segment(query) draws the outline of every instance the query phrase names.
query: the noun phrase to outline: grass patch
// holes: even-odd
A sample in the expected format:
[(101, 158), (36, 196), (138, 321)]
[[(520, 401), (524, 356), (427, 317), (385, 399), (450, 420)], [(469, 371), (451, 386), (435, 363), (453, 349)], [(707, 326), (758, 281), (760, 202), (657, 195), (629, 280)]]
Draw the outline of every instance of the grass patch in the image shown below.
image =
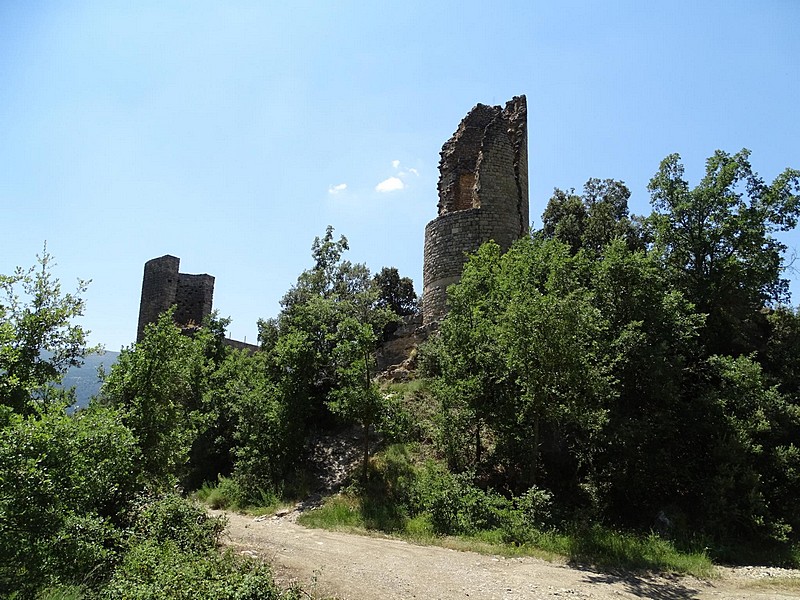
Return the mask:
[(591, 565), (604, 570), (646, 571), (685, 574), (709, 579), (715, 572), (712, 561), (705, 551), (687, 552), (677, 549), (672, 542), (653, 535), (639, 535), (612, 530), (598, 525), (560, 530), (550, 518), (550, 494), (533, 488), (521, 496), (509, 499), (493, 491), (477, 488), (465, 476), (455, 476), (431, 461), (416, 463), (412, 444), (394, 444), (371, 459), (369, 481), (354, 483), (341, 494), (328, 498), (322, 507), (300, 516), (299, 523), (309, 527), (369, 534), (387, 534), (420, 544), (506, 556), (533, 556), (550, 560), (562, 560)]
[(569, 536), (569, 556), (572, 561), (589, 563), (602, 569), (622, 568), (640, 571), (653, 571), (693, 575), (702, 578), (714, 577), (715, 572), (713, 563), (705, 551), (687, 552), (678, 550), (673, 543), (654, 534), (644, 536), (615, 531), (596, 525), (571, 532)]
[(37, 600), (83, 600), (87, 597), (84, 591), (80, 586), (69, 586), (60, 586), (48, 588), (40, 592), (37, 596)]
[(355, 531), (367, 529), (360, 508), (360, 502), (355, 498), (347, 496), (339, 495), (328, 498), (320, 508), (304, 513), (298, 519), (298, 523), (307, 527), (339, 531)]
[(257, 516), (271, 514), (295, 504), (297, 499), (289, 498), (270, 491), (261, 491), (258, 498), (254, 500), (247, 500), (234, 479), (220, 476), (216, 484), (204, 483), (202, 487), (194, 492), (193, 497), (198, 501), (208, 506), (212, 509), (227, 510), (234, 510)]
[[(434, 545), (457, 550), (504, 556), (531, 556), (551, 561), (561, 560), (592, 565), (604, 570), (626, 570), (684, 574), (706, 579), (715, 577), (715, 571), (712, 561), (704, 552), (681, 552), (670, 542), (655, 535), (641, 536), (619, 532), (596, 526), (567, 533), (552, 531), (536, 531), (529, 542), (520, 545), (504, 543), (504, 531), (498, 528), (480, 531), (472, 535), (440, 536), (435, 534), (430, 514), (424, 513), (402, 520), (402, 525), (388, 530), (372, 526), (360, 499), (350, 495), (339, 495), (327, 499), (323, 506), (300, 516), (298, 523), (308, 527), (372, 535), (378, 531), (419, 544)], [(386, 507), (385, 512), (395, 512)]]

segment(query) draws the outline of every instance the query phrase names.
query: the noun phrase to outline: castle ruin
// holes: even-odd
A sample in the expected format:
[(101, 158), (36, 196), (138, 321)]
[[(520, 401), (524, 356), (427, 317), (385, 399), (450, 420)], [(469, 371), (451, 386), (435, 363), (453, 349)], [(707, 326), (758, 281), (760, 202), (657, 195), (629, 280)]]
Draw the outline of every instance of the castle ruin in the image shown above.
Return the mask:
[(180, 326), (201, 325), (204, 318), (212, 312), (214, 277), (206, 274), (195, 275), (179, 273), (180, 258), (169, 255), (159, 257), (145, 262), (137, 334), (137, 343), (143, 338), (146, 326), (150, 323), (156, 322), (161, 313), (176, 305), (175, 320)]
[[(477, 104), (461, 122), (455, 133), (442, 147), (440, 165), (438, 216), (427, 224), (425, 231), (422, 304), (424, 326), (437, 322), (446, 315), (446, 288), (459, 280), (468, 255), (475, 252), (485, 241), (494, 240), (504, 252), (518, 239), (528, 233), (529, 223), (526, 98), (523, 94), (508, 101), (504, 107)], [(199, 325), (212, 310), (214, 277), (206, 274), (190, 275), (179, 272), (180, 258), (169, 255), (150, 260), (145, 265), (136, 342), (143, 338), (146, 325), (156, 321), (162, 312), (176, 304), (175, 322), (181, 326)], [(256, 346), (227, 339), (229, 345), (255, 350)]]
[(505, 107), (477, 104), (465, 117), (452, 137), (442, 146), (440, 165), (438, 216), (427, 225), (425, 231), (423, 277), (423, 316), (425, 325), (438, 321), (446, 314), (446, 288), (459, 281), (468, 254), (473, 253), (486, 241), (493, 240), (505, 251), (517, 239), (527, 234), (529, 225), (527, 138), (527, 100), (523, 94), (507, 102)]

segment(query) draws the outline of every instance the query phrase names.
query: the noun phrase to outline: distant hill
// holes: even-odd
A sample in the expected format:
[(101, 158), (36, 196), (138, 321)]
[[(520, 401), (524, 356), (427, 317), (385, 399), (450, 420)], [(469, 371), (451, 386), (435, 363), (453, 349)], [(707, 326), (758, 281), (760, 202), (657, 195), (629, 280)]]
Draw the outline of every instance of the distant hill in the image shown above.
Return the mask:
[(85, 407), (91, 398), (99, 393), (101, 385), (98, 375), (98, 370), (102, 365), (107, 373), (119, 357), (119, 352), (106, 351), (102, 354), (87, 356), (82, 367), (71, 367), (63, 379), (62, 387), (67, 388), (75, 387), (76, 397), (76, 407)]

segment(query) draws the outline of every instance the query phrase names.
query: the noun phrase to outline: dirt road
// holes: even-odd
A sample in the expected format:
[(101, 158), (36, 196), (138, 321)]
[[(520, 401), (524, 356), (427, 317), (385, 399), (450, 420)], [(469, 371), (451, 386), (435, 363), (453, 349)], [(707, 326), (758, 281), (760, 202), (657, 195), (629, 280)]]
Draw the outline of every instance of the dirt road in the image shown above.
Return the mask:
[(643, 577), (628, 575), (612, 575), (531, 558), (503, 558), (426, 546), (417, 546), (398, 540), (353, 535), (305, 528), (284, 518), (257, 519), (228, 512), (229, 522), (225, 541), (241, 552), (270, 561), (280, 581), (297, 581), (315, 597), (333, 597), (343, 600), (372, 600), (417, 599), (433, 600), (494, 599), (511, 600), (548, 598), (618, 600), (645, 598), (660, 600), (727, 600), (800, 598), (800, 588), (786, 585), (771, 585), (784, 578), (800, 578), (799, 572), (757, 568), (724, 570), (721, 578), (708, 582), (690, 578)]

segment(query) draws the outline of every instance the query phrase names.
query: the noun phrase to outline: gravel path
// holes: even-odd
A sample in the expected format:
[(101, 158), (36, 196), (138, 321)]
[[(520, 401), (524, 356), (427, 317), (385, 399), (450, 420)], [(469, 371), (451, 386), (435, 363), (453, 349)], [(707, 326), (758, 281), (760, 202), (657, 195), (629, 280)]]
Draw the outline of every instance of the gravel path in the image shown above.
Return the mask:
[(419, 546), (392, 539), (362, 536), (304, 528), (286, 518), (258, 518), (226, 513), (229, 522), (224, 541), (243, 553), (266, 560), (272, 564), (278, 579), (286, 583), (297, 580), (312, 596), (348, 600), (387, 600), (415, 598), (429, 600), (497, 599), (508, 600), (531, 599), (577, 599), (624, 600), (638, 598), (661, 600), (727, 600), (800, 598), (800, 586), (790, 585), (800, 579), (800, 572), (769, 568), (722, 569), (720, 578), (709, 582), (686, 577), (672, 578), (656, 576), (613, 575), (532, 558), (504, 558), (426, 546)]

